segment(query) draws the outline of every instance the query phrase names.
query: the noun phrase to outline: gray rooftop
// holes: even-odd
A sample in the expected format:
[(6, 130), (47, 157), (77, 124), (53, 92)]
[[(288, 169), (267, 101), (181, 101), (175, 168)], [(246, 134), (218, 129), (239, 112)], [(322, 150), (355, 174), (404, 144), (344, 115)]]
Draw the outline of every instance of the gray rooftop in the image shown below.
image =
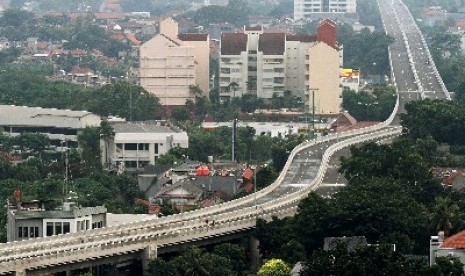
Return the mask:
[(86, 111), (81, 111), (63, 110), (51, 108), (32, 107), (5, 105), (0, 105), (0, 126), (48, 126), (66, 128), (81, 128), (82, 127), (81, 119), (86, 116), (98, 116)]
[(161, 126), (160, 126), (158, 122), (152, 122), (148, 121), (150, 122), (117, 122), (111, 123), (111, 125), (116, 133), (174, 133), (177, 131), (175, 131), (169, 127)]

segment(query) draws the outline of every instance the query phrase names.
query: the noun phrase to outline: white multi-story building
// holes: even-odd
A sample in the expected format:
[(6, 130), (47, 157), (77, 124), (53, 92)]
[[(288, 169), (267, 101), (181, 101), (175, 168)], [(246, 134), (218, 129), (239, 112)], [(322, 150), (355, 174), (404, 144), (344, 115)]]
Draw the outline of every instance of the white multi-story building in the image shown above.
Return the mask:
[(7, 241), (9, 242), (25, 240), (42, 237), (72, 233), (75, 233), (92, 229), (107, 227), (107, 210), (104, 206), (88, 207), (77, 207), (74, 202), (65, 202), (62, 210), (47, 210), (43, 209), (39, 206), (25, 208), (21, 207), (17, 208), (10, 208), (8, 205), (7, 216)]
[(264, 33), (262, 27), (244, 27), (244, 33), (223, 33), (221, 39), (220, 66), (220, 98), (240, 97), (244, 94), (252, 94), (262, 98), (271, 98), (274, 93), (282, 94), (285, 90), (285, 82), (286, 74), (285, 67), (286, 63), (285, 58), (285, 45), (286, 41), (284, 33)]
[[(306, 101), (308, 108), (318, 114), (332, 114), (340, 112), (342, 87), (340, 77), (340, 69), (342, 65), (342, 46), (336, 42), (336, 24), (330, 20), (325, 20), (320, 23), (316, 36), (279, 33), (265, 33), (261, 27), (245, 28), (243, 33), (223, 33), (221, 41), (220, 60), (220, 97), (223, 101), (233, 97), (240, 97), (245, 94), (255, 95), (260, 98), (270, 99), (275, 94), (282, 96), (285, 91), (291, 91), (294, 95), (302, 97), (306, 96)], [(310, 100), (309, 91), (318, 91)], [(312, 105), (315, 97), (317, 105)]]
[(177, 131), (169, 127), (162, 126), (157, 122), (152, 122), (119, 122), (111, 123), (115, 135), (108, 141), (101, 141), (102, 163), (105, 167), (112, 166), (128, 170), (137, 170), (149, 164), (154, 165), (160, 155), (165, 154), (172, 148), (177, 147), (188, 148), (188, 137), (186, 132), (182, 131)]
[(356, 13), (356, 0), (294, 0), (294, 19), (299, 20), (297, 19), (308, 18), (313, 14), (318, 13)]

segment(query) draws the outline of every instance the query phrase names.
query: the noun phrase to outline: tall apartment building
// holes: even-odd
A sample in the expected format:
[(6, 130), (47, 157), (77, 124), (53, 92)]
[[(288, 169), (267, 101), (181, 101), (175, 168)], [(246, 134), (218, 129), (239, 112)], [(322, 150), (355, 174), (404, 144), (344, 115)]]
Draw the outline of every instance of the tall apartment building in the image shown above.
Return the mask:
[(343, 63), (343, 47), (336, 42), (336, 25), (334, 21), (328, 19), (321, 22), (318, 28), (317, 37), (318, 42), (308, 48), (307, 55), (305, 59), (308, 64), (306, 75), (306, 80), (305, 101), (310, 111), (316, 114), (339, 114), (342, 103), (342, 79), (340, 75)]
[(197, 84), (207, 98), (209, 94), (209, 38), (208, 34), (178, 34), (178, 24), (172, 18), (168, 18), (160, 22), (160, 33), (140, 47), (140, 83), (142, 87), (159, 98), (162, 105), (167, 106), (184, 106), (187, 100), (195, 101), (195, 95), (191, 93), (190, 87)]
[(294, 19), (309, 18), (311, 14), (320, 13), (356, 13), (356, 0), (294, 0)]
[[(260, 98), (271, 99), (275, 93), (281, 96), (286, 91), (291, 91), (296, 95), (305, 98), (309, 109), (319, 114), (325, 114), (338, 113), (340, 109), (342, 89), (340, 75), (340, 69), (342, 65), (342, 46), (336, 42), (336, 24), (330, 20), (325, 20), (318, 27), (317, 35), (300, 35), (280, 33), (265, 33), (261, 27), (245, 28), (243, 33), (223, 33), (221, 38), (220, 53), (220, 99), (225, 100), (232, 97), (239, 97), (245, 94), (252, 94)], [(313, 93), (311, 101), (309, 91), (319, 91)], [(315, 107), (311, 105), (315, 102)]]

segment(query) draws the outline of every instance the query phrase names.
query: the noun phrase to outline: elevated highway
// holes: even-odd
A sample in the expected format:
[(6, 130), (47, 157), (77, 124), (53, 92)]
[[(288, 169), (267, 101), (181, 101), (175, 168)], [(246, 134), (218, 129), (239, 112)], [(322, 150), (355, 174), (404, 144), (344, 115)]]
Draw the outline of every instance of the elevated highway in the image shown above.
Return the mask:
[(404, 105), (410, 101), (424, 99), (446, 99), (450, 100), (450, 94), (443, 82), (437, 70), (425, 40), (415, 21), (407, 7), (401, 0), (387, 0), (383, 1), (378, 1), (378, 4), (385, 29), (385, 32), (393, 37), (395, 41), (390, 47), (391, 77), (396, 85), (397, 91), (399, 95), (400, 104), (397, 113), (405, 113)]
[[(156, 256), (158, 251), (182, 244), (247, 231), (255, 227), (256, 218), (271, 219), (272, 216), (283, 217), (295, 215), (300, 200), (306, 197), (308, 193), (320, 187), (325, 177), (331, 156), (336, 152), (352, 145), (370, 141), (377, 141), (398, 136), (402, 132), (398, 125), (397, 114), (403, 112), (403, 105), (410, 100), (429, 98), (450, 98), (436, 70), (420, 32), (405, 6), (399, 0), (380, 0), (379, 5), (387, 33), (392, 35), (397, 41), (390, 48), (391, 76), (398, 91), (397, 103), (389, 119), (375, 126), (335, 135), (328, 136), (301, 144), (292, 151), (284, 168), (275, 182), (269, 186), (251, 195), (215, 206), (152, 220), (127, 224), (72, 234), (54, 236), (4, 244), (0, 244), (0, 274), (16, 273), (16, 275), (32, 274), (36, 271), (44, 271), (52, 267), (70, 266), (77, 263), (94, 262), (117, 256), (143, 255), (147, 260)], [(417, 51), (413, 45), (423, 45), (424, 53)], [(434, 72), (428, 77), (423, 77), (429, 72)]]

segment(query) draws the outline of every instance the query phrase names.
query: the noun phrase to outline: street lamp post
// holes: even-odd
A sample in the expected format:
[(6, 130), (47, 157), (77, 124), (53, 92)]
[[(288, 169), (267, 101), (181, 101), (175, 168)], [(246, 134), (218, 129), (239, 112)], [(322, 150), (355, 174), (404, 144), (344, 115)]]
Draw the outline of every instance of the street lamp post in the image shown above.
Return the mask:
[(258, 166), (259, 168), (258, 164), (256, 165), (254, 165), (251, 167), (254, 171), (254, 186), (253, 184), (254, 188), (254, 204), (256, 207), (256, 202), (257, 198), (256, 194), (257, 190), (257, 180), (256, 175), (257, 177)]

